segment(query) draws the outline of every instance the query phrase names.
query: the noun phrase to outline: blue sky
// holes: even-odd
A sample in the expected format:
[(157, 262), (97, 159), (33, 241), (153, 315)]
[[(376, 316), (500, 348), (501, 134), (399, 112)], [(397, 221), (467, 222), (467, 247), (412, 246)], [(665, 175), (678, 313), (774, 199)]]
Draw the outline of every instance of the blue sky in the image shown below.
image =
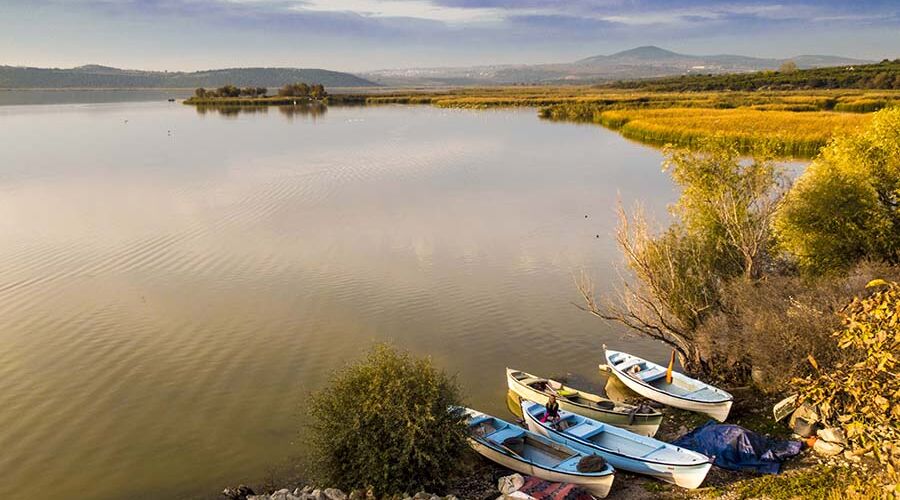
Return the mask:
[(482, 64), (563, 62), (650, 44), (692, 54), (732, 53), (765, 57), (786, 57), (802, 54), (828, 54), (875, 59), (900, 57), (900, 1), (824, 1), (600, 0), (41, 0), (0, 0), (0, 64), (64, 67), (93, 63), (132, 68), (187, 70), (236, 66), (272, 66), (317, 67), (352, 71), (419, 66), (450, 66)]

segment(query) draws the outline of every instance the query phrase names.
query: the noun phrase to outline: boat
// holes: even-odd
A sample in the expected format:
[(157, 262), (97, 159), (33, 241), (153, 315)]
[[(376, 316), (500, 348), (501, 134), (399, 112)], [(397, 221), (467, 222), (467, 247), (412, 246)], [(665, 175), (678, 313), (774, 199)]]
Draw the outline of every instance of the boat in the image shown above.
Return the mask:
[(594, 453), (601, 456), (616, 469), (646, 475), (690, 489), (698, 488), (703, 482), (713, 463), (712, 459), (700, 453), (682, 448), (563, 410), (559, 411), (559, 420), (555, 423), (541, 421), (546, 411), (544, 405), (524, 400), (521, 404), (526, 424), (530, 430), (583, 453)]
[(509, 423), (501, 419), (467, 408), (459, 408), (466, 413), (469, 432), (469, 444), (479, 454), (503, 466), (522, 474), (534, 476), (547, 481), (573, 484), (586, 490), (596, 497), (603, 498), (608, 495), (614, 479), (614, 468), (606, 462), (599, 471), (583, 472), (579, 471), (579, 462), (593, 454), (580, 452), (544, 436)]
[(673, 371), (671, 383), (666, 381), (667, 368), (627, 353), (606, 349), (605, 354), (608, 367), (617, 378), (630, 389), (640, 395), (668, 406), (706, 414), (719, 421), (725, 421), (730, 411), (733, 401), (733, 396), (725, 391), (677, 372)]
[(520, 398), (546, 405), (550, 395), (555, 395), (561, 409), (620, 427), (645, 436), (652, 436), (656, 434), (663, 417), (662, 413), (651, 408), (618, 403), (600, 396), (566, 386), (553, 380), (537, 377), (528, 373), (507, 368), (507, 381), (509, 389), (517, 394)]

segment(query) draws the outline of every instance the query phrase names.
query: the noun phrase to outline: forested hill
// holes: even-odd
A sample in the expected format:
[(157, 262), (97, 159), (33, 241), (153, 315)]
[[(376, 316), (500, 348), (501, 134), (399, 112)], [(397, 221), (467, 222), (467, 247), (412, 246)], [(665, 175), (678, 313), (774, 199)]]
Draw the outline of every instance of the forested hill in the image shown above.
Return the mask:
[(0, 88), (182, 88), (215, 87), (231, 84), (236, 86), (277, 87), (290, 83), (303, 82), (323, 84), (327, 87), (365, 87), (378, 85), (370, 81), (348, 73), (320, 69), (280, 68), (236, 68), (190, 72), (170, 72), (127, 70), (95, 65), (89, 65), (68, 69), (56, 69), (0, 66)]
[(604, 85), (609, 87), (653, 91), (668, 91), (769, 90), (818, 89), (841, 88), (884, 89), (900, 89), (900, 58), (892, 61), (885, 60), (880, 63), (872, 64), (806, 69), (798, 69), (790, 71), (764, 71), (749, 73), (690, 75), (639, 80), (620, 81)]

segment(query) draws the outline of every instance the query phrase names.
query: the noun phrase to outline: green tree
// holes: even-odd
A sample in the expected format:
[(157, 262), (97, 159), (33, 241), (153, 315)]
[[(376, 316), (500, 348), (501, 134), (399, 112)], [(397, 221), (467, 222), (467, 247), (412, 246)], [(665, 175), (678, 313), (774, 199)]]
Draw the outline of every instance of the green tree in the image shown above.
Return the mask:
[(779, 73), (792, 73), (797, 72), (798, 68), (797, 64), (793, 61), (788, 60), (782, 63), (779, 69)]
[(875, 113), (866, 129), (854, 135), (834, 138), (807, 169), (787, 196), (775, 220), (775, 227), (780, 246), (796, 257), (802, 269), (812, 274), (819, 274), (842, 271), (864, 258), (896, 264), (900, 262), (900, 108), (890, 108)]
[(657, 235), (639, 211), (630, 218), (622, 211), (617, 241), (636, 280), (624, 283), (622, 299), (612, 306), (597, 305), (589, 280), (580, 280), (579, 288), (587, 304), (587, 310), (602, 318), (618, 322), (671, 346), (680, 354), (682, 362), (689, 371), (701, 372), (710, 369), (709, 359), (698, 343), (697, 331), (706, 319), (721, 309), (721, 290), (728, 281), (741, 277), (750, 280), (757, 278), (770, 255), (772, 219), (787, 184), (786, 175), (773, 163), (771, 151), (765, 148), (751, 161), (743, 161), (736, 146), (720, 139), (712, 139), (700, 143), (696, 150), (667, 149), (665, 166), (683, 190), (672, 210), (677, 222)]
[(308, 97), (310, 93), (310, 87), (308, 84), (300, 82), (302, 83), (286, 84), (280, 89), (278, 93), (280, 96), (293, 97)]
[(309, 409), (312, 419), (312, 434), (320, 467), (328, 483), (342, 488), (373, 487), (378, 496), (441, 488), (445, 481), (457, 472), (463, 455), (468, 448), (465, 418), (458, 412), (449, 412), (449, 408), (460, 404), (459, 390), (455, 380), (435, 368), (429, 359), (418, 359), (384, 345), (373, 348), (364, 360), (335, 374), (327, 387), (312, 396)]
[(259, 96), (266, 96), (268, 92), (268, 89), (264, 87), (257, 87), (256, 90), (256, 95)]
[(327, 92), (322, 84), (314, 84), (310, 89), (309, 95), (313, 98), (321, 100), (327, 97)]
[(201, 87), (202, 88), (199, 88), (195, 89), (194, 95), (199, 98), (203, 98), (207, 97), (207, 93), (206, 89)]
[(224, 86), (217, 89), (216, 92), (219, 97), (238, 97), (240, 94), (240, 89), (239, 89), (233, 85), (228, 84)]

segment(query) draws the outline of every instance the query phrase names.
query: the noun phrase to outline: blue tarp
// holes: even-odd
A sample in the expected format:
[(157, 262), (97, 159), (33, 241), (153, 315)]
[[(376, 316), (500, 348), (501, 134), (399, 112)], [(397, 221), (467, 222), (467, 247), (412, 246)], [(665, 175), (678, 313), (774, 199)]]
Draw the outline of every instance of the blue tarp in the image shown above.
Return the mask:
[(801, 441), (785, 441), (773, 440), (744, 428), (733, 424), (720, 424), (711, 420), (704, 425), (681, 437), (672, 444), (715, 458), (714, 465), (731, 470), (749, 470), (767, 474), (775, 474), (779, 472), (782, 461), (800, 453), (802, 446)]

